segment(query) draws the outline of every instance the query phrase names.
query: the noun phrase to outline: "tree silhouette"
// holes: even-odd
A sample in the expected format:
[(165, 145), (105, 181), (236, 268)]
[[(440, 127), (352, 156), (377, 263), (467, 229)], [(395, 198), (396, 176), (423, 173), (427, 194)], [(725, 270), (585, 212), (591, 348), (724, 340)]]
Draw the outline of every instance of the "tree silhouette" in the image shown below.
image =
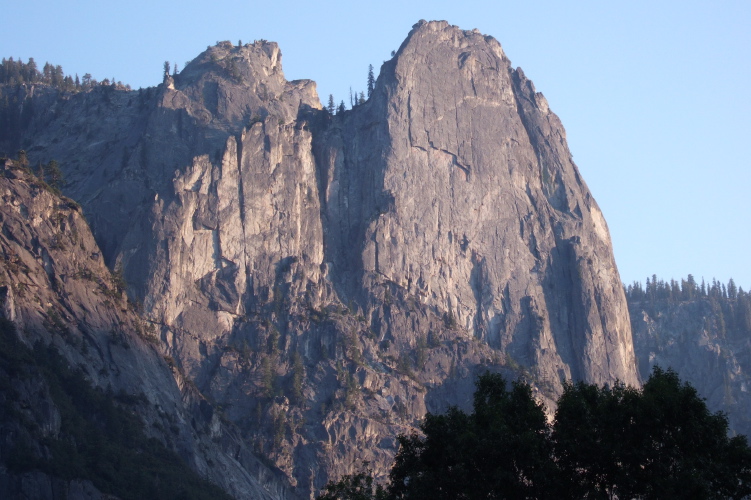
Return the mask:
[(372, 64), (370, 64), (369, 67), (368, 71), (367, 84), (367, 94), (368, 98), (371, 96), (374, 89), (375, 84), (375, 80), (373, 68)]
[(689, 384), (681, 382), (675, 372), (655, 367), (649, 379), (640, 390), (619, 383), (603, 387), (585, 383), (567, 384), (559, 401), (553, 424), (548, 424), (543, 406), (535, 401), (530, 385), (513, 381), (510, 391), (501, 375), (485, 373), (477, 381), (472, 414), (467, 414), (454, 406), (444, 415), (427, 414), (420, 428), (423, 434), (399, 435), (399, 448), (384, 491), (374, 490), (372, 472), (367, 470), (328, 485), (326, 499), (378, 499), (597, 498), (694, 498), (698, 499), (745, 498), (751, 495), (751, 452), (745, 436), (728, 437), (727, 418), (721, 413), (710, 414), (704, 401)]

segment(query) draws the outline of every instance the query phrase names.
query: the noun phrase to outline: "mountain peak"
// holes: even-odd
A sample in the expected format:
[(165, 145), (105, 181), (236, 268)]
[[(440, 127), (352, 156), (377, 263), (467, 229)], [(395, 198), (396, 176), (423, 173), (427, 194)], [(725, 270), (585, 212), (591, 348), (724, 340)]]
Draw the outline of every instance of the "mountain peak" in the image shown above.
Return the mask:
[(282, 55), (277, 43), (264, 40), (257, 40), (252, 43), (241, 45), (235, 45), (228, 41), (223, 41), (209, 47), (186, 65), (178, 78), (185, 83), (189, 83), (200, 77), (207, 72), (213, 72), (238, 82), (249, 82), (261, 79), (273, 78), (284, 81), (284, 75), (282, 69)]
[[(264, 41), (238, 46), (225, 41), (207, 49), (150, 100), (147, 95), (129, 97), (139, 106), (67, 105), (58, 113), (46, 115), (45, 135), (28, 133), (29, 152), (57, 159), (66, 168), (67, 190), (81, 201), (108, 262), (117, 262), (148, 319), (159, 327), (160, 346), (210, 400), (226, 408), (226, 417), (277, 464), (305, 497), (362, 459), (383, 470), (397, 449), (392, 436), (407, 432), (423, 414), (466, 402), (475, 374), (483, 370), (533, 378), (541, 398), (555, 399), (566, 380), (638, 384), (627, 308), (604, 219), (572, 161), (561, 124), (521, 72), (513, 71), (498, 41), (475, 30), (465, 31), (444, 21), (419, 22), (383, 70), (368, 103), (333, 116), (321, 110), (313, 82), (286, 82), (277, 44)], [(107, 128), (100, 125), (97, 109), (107, 109)], [(85, 133), (69, 134), (72, 123)]]

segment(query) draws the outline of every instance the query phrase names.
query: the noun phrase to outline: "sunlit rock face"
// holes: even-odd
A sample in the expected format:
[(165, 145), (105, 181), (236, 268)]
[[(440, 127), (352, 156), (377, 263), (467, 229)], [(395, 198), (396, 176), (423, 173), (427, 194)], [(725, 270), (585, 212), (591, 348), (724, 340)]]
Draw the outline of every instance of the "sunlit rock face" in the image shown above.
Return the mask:
[(512, 69), (498, 42), (475, 31), (466, 32), (442, 22), (418, 24), (392, 60), (384, 64), (373, 97), (347, 117), (341, 127), (332, 127), (320, 145), (326, 185), (327, 247), (339, 252), (329, 256), (337, 280), (355, 294), (371, 295), (372, 284), (394, 282), (423, 305), (452, 314), (467, 333), (523, 363), (538, 368), (541, 378), (557, 386), (559, 379), (578, 379), (601, 383), (615, 378), (636, 384), (627, 311), (605, 221), (571, 159), (560, 122), (520, 69)]
[(396, 450), (395, 435), (412, 430), (425, 412), (470, 404), (475, 374), (487, 369), (532, 382), (539, 398), (549, 402), (561, 392), (563, 380), (638, 383), (628, 313), (606, 223), (570, 156), (562, 124), (520, 69), (513, 69), (496, 39), (440, 22), (419, 22), (394, 56), (382, 66), (374, 91), (366, 102), (332, 117), (321, 108), (313, 81), (285, 81), (278, 46), (265, 40), (239, 47), (226, 42), (210, 48), (159, 87), (135, 92), (97, 90), (68, 97), (38, 90), (23, 97), (38, 104), (23, 139), (32, 159), (58, 159), (69, 181), (64, 192), (80, 202), (108, 265), (123, 272), (131, 297), (158, 328), (159, 348), (249, 446), (279, 467), (302, 497), (310, 497), (329, 479), (352, 471), (366, 459), (381, 473), (386, 471)]

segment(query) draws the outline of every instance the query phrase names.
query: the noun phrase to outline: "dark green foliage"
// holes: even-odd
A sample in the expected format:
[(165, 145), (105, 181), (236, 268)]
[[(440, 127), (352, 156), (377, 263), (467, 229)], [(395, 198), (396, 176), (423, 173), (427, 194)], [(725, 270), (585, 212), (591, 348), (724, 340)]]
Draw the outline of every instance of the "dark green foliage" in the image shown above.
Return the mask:
[(277, 450), (281, 446), (286, 434), (287, 419), (286, 410), (282, 410), (274, 416), (274, 446)]
[(318, 497), (321, 500), (336, 500), (340, 499), (357, 500), (384, 500), (388, 498), (383, 490), (382, 486), (375, 484), (372, 469), (368, 468), (368, 462), (363, 462), (363, 470), (353, 475), (344, 476), (339, 482), (327, 484), (322, 495)]
[(478, 379), (474, 400), (474, 412), (468, 415), (454, 406), (444, 415), (428, 414), (420, 428), (426, 437), (415, 435), (398, 437), (401, 447), (390, 474), (389, 494), (393, 498), (536, 498), (542, 496), (547, 483), (554, 477), (548, 438), (548, 426), (543, 407), (533, 400), (529, 386), (515, 381), (509, 391), (503, 378), (497, 374), (486, 374)]
[(64, 184), (63, 174), (58, 164), (55, 160), (52, 160), (43, 166), (44, 180), (59, 196), (60, 193), (60, 189)]
[(292, 391), (291, 396), (292, 403), (299, 404), (303, 401), (303, 385), (305, 378), (305, 369), (301, 357), (298, 352), (293, 354), (293, 364), (291, 386)]
[(329, 114), (334, 115), (336, 111), (336, 107), (333, 95), (334, 94), (330, 94), (329, 96), (327, 108), (326, 108)]
[(416, 362), (417, 368), (421, 370), (424, 369), (427, 358), (427, 340), (425, 335), (419, 335), (417, 339), (415, 352), (416, 358)]
[(574, 498), (722, 498), (740, 498), (751, 494), (751, 454), (744, 435), (730, 439), (727, 435), (727, 421), (724, 415), (711, 413), (691, 385), (681, 383), (676, 373), (656, 367), (641, 391), (618, 384), (612, 388), (600, 388), (582, 383), (567, 386), (559, 401), (553, 435), (556, 456), (569, 497)]
[(272, 367), (271, 361), (268, 356), (264, 356), (261, 361), (261, 371), (263, 395), (268, 398), (271, 398), (275, 396), (277, 391), (276, 374)]
[(372, 64), (370, 64), (368, 69), (367, 86), (367, 96), (369, 99), (373, 92), (375, 84), (374, 70)]
[(470, 415), (453, 406), (445, 415), (427, 414), (420, 428), (423, 435), (398, 436), (400, 447), (391, 470), (388, 484), (384, 491), (374, 491), (371, 471), (365, 471), (328, 485), (324, 491), (326, 499), (387, 499), (588, 498), (692, 499), (745, 498), (751, 494), (751, 451), (744, 436), (727, 438), (727, 421), (723, 413), (711, 414), (694, 388), (681, 382), (675, 372), (655, 368), (642, 390), (615, 384), (612, 388), (580, 383), (567, 385), (558, 403), (555, 422), (549, 426), (543, 407), (534, 400), (530, 387), (524, 383), (513, 382), (510, 391), (501, 375), (486, 373), (477, 380), (473, 411)]
[(445, 326), (449, 329), (452, 330), (456, 329), (458, 325), (457, 322), (455, 315), (450, 311), (449, 311), (445, 313), (443, 317)]
[[(69, 75), (65, 75), (61, 66), (45, 63), (42, 72), (39, 71), (36, 63), (33, 58), (29, 58), (27, 64), (20, 60), (16, 60), (11, 57), (8, 59), (3, 58), (0, 64), (0, 84), (10, 85), (29, 84), (45, 84), (64, 91), (75, 92), (91, 86), (92, 82), (89, 74), (89, 80), (84, 79), (83, 85), (76, 79)], [(97, 81), (93, 81), (94, 86)]]
[[(12, 471), (20, 473), (37, 470), (62, 479), (88, 479), (102, 492), (126, 499), (163, 498), (216, 499), (229, 498), (222, 490), (199, 477), (173, 452), (169, 451), (162, 443), (145, 435), (143, 421), (115, 401), (131, 406), (145, 403), (142, 398), (102, 391), (92, 387), (81, 372), (70, 368), (68, 364), (52, 346), (37, 345), (32, 351), (19, 341), (12, 323), (0, 318), (0, 386), (7, 406), (12, 406), (14, 380), (22, 378), (41, 377), (61, 417), (60, 433), (54, 437), (43, 437), (35, 422), (21, 420), (27, 431), (14, 444), (6, 466)], [(4, 411), (2, 420), (7, 422), (17, 414), (12, 411)], [(46, 448), (47, 453), (40, 455), (38, 446), (33, 446), (32, 439)]]
[(17, 153), (17, 164), (22, 168), (27, 168), (29, 164), (26, 151), (24, 150), (19, 150)]

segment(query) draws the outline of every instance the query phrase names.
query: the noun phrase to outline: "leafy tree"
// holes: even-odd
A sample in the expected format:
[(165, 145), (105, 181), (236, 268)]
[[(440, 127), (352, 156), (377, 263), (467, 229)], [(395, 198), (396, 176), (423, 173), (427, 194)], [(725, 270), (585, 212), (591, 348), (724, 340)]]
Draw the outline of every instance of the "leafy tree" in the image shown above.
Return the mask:
[(751, 493), (751, 452), (744, 436), (727, 438), (727, 419), (722, 413), (710, 414), (704, 401), (690, 385), (681, 383), (676, 373), (655, 367), (649, 379), (641, 390), (626, 387), (621, 384), (602, 388), (582, 383), (567, 385), (559, 401), (552, 437), (556, 459), (562, 473), (562, 492), (570, 498), (741, 498)]
[(427, 414), (421, 428), (424, 435), (399, 436), (400, 448), (391, 471), (388, 491), (390, 498), (446, 498), (535, 498), (543, 495), (546, 486), (554, 471), (549, 442), (547, 438), (549, 430), (543, 407), (535, 401), (528, 385), (516, 381), (508, 391), (505, 380), (500, 375), (487, 373), (478, 379), (474, 400), (474, 412), (468, 415), (454, 406), (444, 415)]
[[(617, 383), (612, 389), (581, 383), (567, 385), (559, 401), (552, 437), (560, 471), (567, 479), (562, 487), (563, 496), (573, 498), (609, 498), (618, 482), (623, 483), (620, 462), (633, 444), (634, 438), (628, 431), (627, 422), (636, 414), (635, 401), (638, 397), (638, 391)], [(625, 484), (618, 494), (625, 493)]]
[(375, 81), (374, 72), (372, 64), (370, 64), (369, 67), (368, 71), (367, 84), (367, 94), (368, 98), (372, 95), (373, 89), (374, 91)]
[(513, 382), (510, 391), (501, 375), (485, 373), (476, 382), (473, 411), (470, 415), (452, 406), (445, 415), (427, 414), (420, 428), (423, 435), (398, 436), (400, 446), (389, 476), (389, 483), (383, 491), (373, 490), (372, 471), (367, 470), (328, 485), (323, 499), (383, 499), (593, 498), (690, 499), (747, 498), (751, 493), (751, 452), (745, 436), (727, 437), (727, 420), (723, 413), (711, 414), (693, 387), (680, 381), (675, 372), (656, 367), (641, 390), (618, 383), (603, 387), (585, 383), (567, 384), (559, 401), (553, 425), (548, 424), (543, 407), (535, 401), (528, 384)]

